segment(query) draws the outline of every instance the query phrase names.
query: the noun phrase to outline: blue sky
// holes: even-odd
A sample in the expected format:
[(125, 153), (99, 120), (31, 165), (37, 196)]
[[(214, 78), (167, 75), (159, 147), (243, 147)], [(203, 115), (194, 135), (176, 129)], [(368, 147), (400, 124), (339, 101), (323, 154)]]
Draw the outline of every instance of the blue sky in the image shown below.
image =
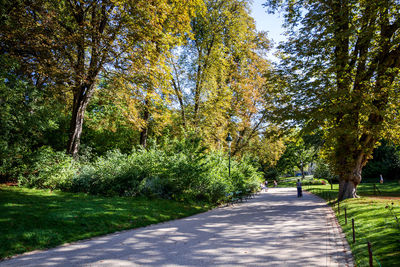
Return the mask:
[[(255, 19), (256, 23), (257, 30), (261, 31), (267, 31), (269, 39), (275, 43), (274, 47), (281, 41), (285, 40), (285, 37), (281, 34), (283, 34), (284, 30), (281, 26), (283, 22), (283, 17), (278, 14), (268, 14), (262, 4), (266, 2), (266, 0), (253, 0), (251, 16)], [(272, 53), (276, 51), (273, 49)], [(274, 59), (274, 57), (270, 59)]]

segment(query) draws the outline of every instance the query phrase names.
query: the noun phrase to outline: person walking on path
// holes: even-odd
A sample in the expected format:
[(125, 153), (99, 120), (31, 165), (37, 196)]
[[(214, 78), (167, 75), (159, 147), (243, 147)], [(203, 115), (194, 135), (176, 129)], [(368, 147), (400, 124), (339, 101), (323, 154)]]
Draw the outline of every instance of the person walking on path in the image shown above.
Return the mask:
[(302, 186), (300, 180), (299, 178), (296, 184), (297, 188), (297, 197), (302, 197)]
[(264, 183), (262, 183), (260, 184), (261, 190), (262, 192), (266, 192), (267, 190), (267, 188), (266, 188)]

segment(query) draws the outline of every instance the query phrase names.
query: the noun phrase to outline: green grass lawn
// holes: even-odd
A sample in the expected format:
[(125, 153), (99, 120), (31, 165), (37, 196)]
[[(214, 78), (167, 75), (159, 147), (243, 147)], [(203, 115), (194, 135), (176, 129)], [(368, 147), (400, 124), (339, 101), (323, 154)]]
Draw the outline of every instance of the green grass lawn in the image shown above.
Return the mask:
[[(306, 186), (305, 189), (326, 199), (336, 212), (339, 221), (354, 255), (357, 266), (369, 266), (369, 260), (367, 246), (368, 241), (372, 244), (372, 248), (374, 257), (374, 266), (398, 266), (400, 262), (400, 226), (396, 221), (394, 217), (386, 206), (394, 206), (393, 211), (400, 220), (400, 184), (392, 182), (393, 183), (376, 184), (381, 194), (377, 192), (377, 196), (374, 196), (374, 188), (373, 184), (361, 184), (358, 189), (358, 194), (362, 197), (358, 199), (350, 199), (340, 202), (340, 216), (338, 213), (337, 202), (333, 199), (337, 197), (338, 185), (334, 185), (334, 190), (330, 190), (330, 185), (320, 186)], [(356, 241), (353, 245), (351, 219), (355, 219)], [(347, 225), (345, 222), (344, 207), (347, 211)]]
[(139, 198), (117, 197), (102, 197), (53, 191), (38, 190), (14, 187), (0, 186), (0, 258), (3, 258), (28, 251), (53, 247), (61, 244), (106, 234), (121, 230), (135, 228), (192, 215), (210, 209), (208, 205), (183, 203), (167, 200)]

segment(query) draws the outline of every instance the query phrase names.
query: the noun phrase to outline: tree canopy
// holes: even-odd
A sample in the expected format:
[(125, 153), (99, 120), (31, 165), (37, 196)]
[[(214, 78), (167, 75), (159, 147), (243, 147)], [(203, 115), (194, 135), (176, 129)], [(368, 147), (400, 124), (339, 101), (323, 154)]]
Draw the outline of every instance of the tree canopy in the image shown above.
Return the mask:
[[(225, 139), (229, 132), (232, 136), (232, 157), (242, 158), (250, 154), (251, 160), (259, 163), (264, 171), (297, 167), (301, 169), (319, 153), (340, 181), (340, 198), (356, 197), (356, 189), (361, 180), (361, 172), (381, 140), (399, 142), (399, 106), (400, 33), (399, 2), (386, 0), (294, 1), (269, 0), (264, 3), (270, 12), (283, 12), (288, 39), (279, 48), (281, 63), (275, 66), (265, 58), (271, 46), (266, 33), (258, 31), (250, 14), (251, 0), (162, 0), (158, 1), (98, 0), (49, 0), (17, 1), (5, 0), (0, 2), (0, 81), (1, 159), (3, 163), (1, 176), (20, 175), (19, 166), (28, 166), (31, 153), (38, 151), (51, 151), (40, 147), (49, 146), (54, 150), (64, 150), (78, 160), (91, 154), (103, 155), (115, 149), (128, 153), (133, 149), (148, 149), (166, 139), (182, 138), (193, 132), (209, 151), (228, 150)], [(308, 145), (314, 136), (319, 144)], [(297, 137), (291, 136), (294, 127)]]
[[(12, 167), (30, 160), (30, 155), (43, 146), (49, 146), (56, 150), (65, 150), (75, 158), (92, 153), (102, 155), (115, 148), (127, 152), (138, 147), (145, 148), (167, 137), (173, 138), (186, 136), (188, 132), (195, 132), (210, 151), (227, 149), (225, 141), (228, 131), (233, 135), (232, 156), (239, 157), (252, 153), (254, 158), (267, 165), (275, 164), (283, 148), (282, 142), (270, 136), (271, 129), (276, 130), (266, 117), (274, 105), (268, 93), (274, 88), (267, 83), (267, 73), (271, 72), (271, 65), (265, 56), (270, 46), (266, 33), (257, 31), (254, 20), (250, 15), (250, 1), (236, 0), (199, 0), (149, 1), (99, 0), (84, 1), (74, 0), (56, 0), (12, 1), (6, 0), (0, 2), (0, 42), (1, 60), (8, 63), (0, 66), (2, 83), (0, 104), (6, 107), (0, 116), (5, 129), (2, 136), (2, 147), (18, 146), (13, 151)], [(14, 115), (18, 117), (18, 123), (10, 120)], [(11, 97), (6, 97), (13, 89), (16, 93)], [(11, 175), (7, 167), (2, 174)], [(2, 160), (7, 161), (5, 151), (2, 155)], [(32, 127), (36, 121), (39, 126)]]
[(13, 57), (17, 58), (23, 67), (24, 73), (33, 81), (36, 86), (44, 86), (64, 95), (72, 109), (67, 151), (75, 157), (78, 153), (85, 111), (89, 102), (93, 95), (99, 76), (110, 70), (127, 67), (126, 60), (139, 54), (143, 51), (150, 51), (159, 54), (168, 49), (178, 41), (190, 28), (190, 20), (195, 10), (201, 5), (201, 1), (134, 1), (120, 1), (104, 0), (82, 1), (75, 0), (55, 1), (36, 0), (27, 2), (19, 1), (6, 1), (3, 5), (4, 14), (1, 23), (1, 54), (6, 53)]
[(276, 78), (280, 85), (276, 90), (282, 95), (278, 101), (281, 110), (289, 110), (285, 112), (278, 111), (275, 119), (301, 125), (307, 130), (323, 129), (325, 142), (324, 150), (340, 180), (340, 198), (356, 197), (356, 187), (361, 181), (361, 172), (371, 155), (379, 140), (384, 137), (398, 140), (399, 117), (397, 107), (399, 103), (400, 27), (400, 2), (387, 0), (371, 1), (346, 0), (336, 1), (282, 1), (270, 0), (265, 4), (271, 12), (281, 10), (284, 14), (288, 37), (288, 41), (280, 47), (282, 51), (282, 63), (279, 74)]

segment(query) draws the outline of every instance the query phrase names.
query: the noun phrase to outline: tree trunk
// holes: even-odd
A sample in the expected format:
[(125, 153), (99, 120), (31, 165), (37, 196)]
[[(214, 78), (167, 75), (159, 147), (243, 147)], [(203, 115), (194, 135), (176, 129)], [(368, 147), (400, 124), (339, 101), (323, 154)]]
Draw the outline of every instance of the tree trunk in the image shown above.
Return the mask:
[[(185, 129), (186, 127), (186, 121), (185, 108), (184, 104), (182, 91), (180, 85), (179, 81), (178, 79), (176, 83), (174, 79), (172, 79), (172, 84), (179, 102), (179, 103), (181, 110), (181, 114), (182, 124)], [(175, 65), (173, 65), (174, 67), (175, 70)], [(177, 72), (176, 70), (175, 72)]]
[(194, 111), (193, 116), (194, 120), (194, 124), (197, 125), (197, 120), (199, 111), (200, 103), (201, 85), (201, 80), (200, 82), (201, 76), (201, 65), (199, 65), (197, 70), (196, 81), (195, 89), (194, 102)]
[(339, 178), (339, 189), (338, 198), (340, 201), (349, 198), (358, 198), (358, 197), (356, 193), (357, 187), (361, 182), (362, 177), (361, 176), (362, 167), (361, 165), (357, 165), (353, 170), (353, 171), (347, 174), (341, 175)]
[(147, 144), (148, 134), (148, 127), (146, 127), (148, 126), (144, 127), (140, 133), (140, 145), (144, 148), (146, 148)]
[(80, 86), (75, 90), (73, 104), (72, 117), (70, 123), (69, 138), (67, 148), (67, 152), (71, 155), (76, 159), (78, 155), (80, 144), (80, 140), (83, 128), (84, 114), (86, 110), (87, 106), (92, 95), (94, 90), (94, 81), (91, 85), (85, 84)]
[(182, 124), (185, 129), (186, 127), (186, 120), (185, 107), (184, 103), (183, 94), (179, 77), (179, 73), (175, 63), (172, 64), (172, 66), (177, 79), (173, 78), (172, 79), (172, 85), (174, 89), (176, 95), (178, 99), (181, 110), (181, 114)]
[(146, 148), (148, 136), (149, 126), (148, 128), (148, 123), (150, 116), (149, 107), (148, 109), (149, 101), (150, 100), (146, 99), (143, 113), (143, 119), (145, 122), (145, 126), (141, 129), (140, 136), (140, 145), (144, 148)]

